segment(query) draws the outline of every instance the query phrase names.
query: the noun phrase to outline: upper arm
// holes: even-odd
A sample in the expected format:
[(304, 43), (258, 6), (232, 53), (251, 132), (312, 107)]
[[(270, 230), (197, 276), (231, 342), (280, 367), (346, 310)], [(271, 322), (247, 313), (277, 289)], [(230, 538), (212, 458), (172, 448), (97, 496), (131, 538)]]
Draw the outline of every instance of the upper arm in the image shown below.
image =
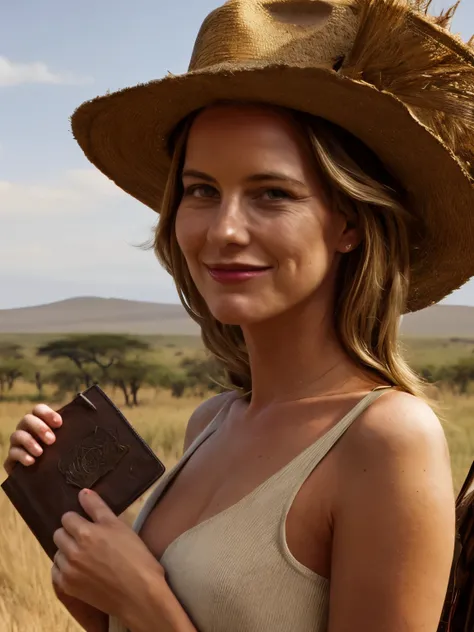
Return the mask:
[(442, 426), (427, 404), (404, 393), (394, 393), (378, 400), (360, 419), (360, 424), (340, 454), (344, 478), (341, 482), (340, 500), (334, 510), (334, 534), (331, 568), (330, 609), (329, 632), (432, 632), (437, 629), (446, 592), (453, 557), (455, 524), (454, 498), (448, 450)]
[(194, 441), (204, 430), (230, 398), (235, 396), (233, 392), (226, 392), (218, 395), (214, 396), (200, 404), (190, 417), (186, 429), (184, 443), (184, 450), (185, 452)]

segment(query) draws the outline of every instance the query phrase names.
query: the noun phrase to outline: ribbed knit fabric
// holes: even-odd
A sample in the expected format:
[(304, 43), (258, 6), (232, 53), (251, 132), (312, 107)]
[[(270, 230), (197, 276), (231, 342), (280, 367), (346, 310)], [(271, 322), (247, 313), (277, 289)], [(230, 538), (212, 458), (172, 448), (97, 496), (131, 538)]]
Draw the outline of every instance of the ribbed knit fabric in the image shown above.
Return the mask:
[[(165, 570), (169, 585), (197, 628), (201, 632), (327, 632), (329, 581), (306, 567), (294, 558), (288, 548), (285, 535), (286, 518), (292, 503), (303, 483), (349, 427), (388, 387), (382, 387), (371, 392), (362, 400), (335, 426), (276, 473), (235, 504), (183, 533), (168, 546), (160, 561)], [(216, 429), (226, 409), (227, 404), (188, 449), (178, 463), (163, 477), (146, 502), (134, 525), (135, 531), (139, 532), (146, 519), (170, 483), (197, 449)], [(109, 632), (127, 632), (125, 628), (116, 618), (110, 618)]]

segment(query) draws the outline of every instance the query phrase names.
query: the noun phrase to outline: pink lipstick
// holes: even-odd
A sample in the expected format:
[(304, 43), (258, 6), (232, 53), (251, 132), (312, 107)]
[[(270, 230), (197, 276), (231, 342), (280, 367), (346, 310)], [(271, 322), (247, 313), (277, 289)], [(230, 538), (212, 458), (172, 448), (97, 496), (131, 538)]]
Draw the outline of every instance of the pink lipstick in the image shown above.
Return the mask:
[(260, 277), (266, 273), (271, 268), (243, 267), (219, 267), (208, 267), (208, 271), (211, 277), (216, 281), (220, 283), (226, 284), (239, 283)]

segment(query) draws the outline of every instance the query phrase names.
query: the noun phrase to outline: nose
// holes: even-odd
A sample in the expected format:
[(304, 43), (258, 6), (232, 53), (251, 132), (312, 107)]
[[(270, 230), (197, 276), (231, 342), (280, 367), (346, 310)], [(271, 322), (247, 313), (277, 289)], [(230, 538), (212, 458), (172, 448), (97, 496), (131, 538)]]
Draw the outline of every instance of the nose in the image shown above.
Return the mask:
[(242, 200), (238, 196), (226, 197), (222, 196), (221, 202), (217, 211), (213, 216), (208, 229), (207, 238), (208, 242), (218, 247), (223, 247), (231, 245), (246, 246), (249, 242), (249, 233), (248, 220)]

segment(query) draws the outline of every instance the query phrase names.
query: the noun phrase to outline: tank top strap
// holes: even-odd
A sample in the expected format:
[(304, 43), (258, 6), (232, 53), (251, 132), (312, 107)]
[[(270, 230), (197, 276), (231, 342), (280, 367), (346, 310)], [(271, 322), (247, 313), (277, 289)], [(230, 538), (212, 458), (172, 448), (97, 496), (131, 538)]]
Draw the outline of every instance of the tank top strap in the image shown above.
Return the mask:
[(139, 533), (146, 519), (160, 498), (193, 454), (216, 429), (233, 402), (235, 401), (235, 397), (229, 396), (213, 418), (189, 446), (175, 465), (165, 473), (152, 490), (135, 520), (133, 524), (133, 529)]
[(355, 406), (334, 426), (330, 430), (304, 450), (272, 477), (263, 485), (263, 496), (268, 499), (270, 506), (277, 497), (280, 503), (286, 496), (287, 510), (301, 486), (312, 472), (319, 464), (356, 419), (375, 401), (384, 393), (394, 387), (388, 386), (376, 388), (368, 394)]
[(303, 482), (312, 471), (325, 457), (353, 423), (364, 412), (382, 395), (389, 390), (393, 388), (392, 386), (377, 387), (369, 393), (345, 415), (342, 419), (320, 438), (306, 449), (292, 461), (288, 464), (288, 468), (285, 473), (285, 478), (287, 477), (296, 483)]

